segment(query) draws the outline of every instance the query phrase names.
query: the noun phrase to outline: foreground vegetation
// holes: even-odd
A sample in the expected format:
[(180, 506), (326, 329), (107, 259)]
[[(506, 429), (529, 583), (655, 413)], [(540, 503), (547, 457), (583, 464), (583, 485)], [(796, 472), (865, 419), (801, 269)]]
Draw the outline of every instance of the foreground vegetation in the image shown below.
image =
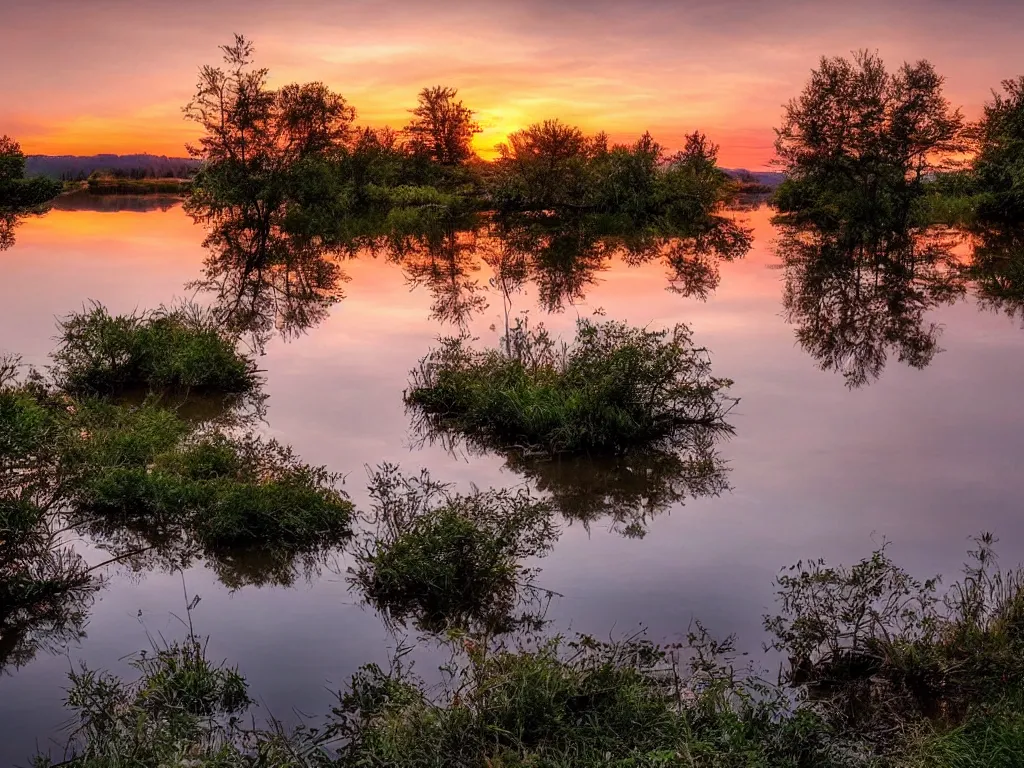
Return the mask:
[(63, 390), (74, 393), (117, 394), (132, 390), (155, 392), (182, 391), (234, 394), (250, 391), (256, 386), (255, 364), (237, 351), (237, 340), (224, 332), (213, 315), (197, 306), (185, 304), (176, 307), (112, 316), (103, 305), (94, 303), (83, 311), (66, 316), (60, 322), (60, 345), (53, 356), (57, 383)]
[(504, 340), (503, 350), (473, 351), (465, 338), (447, 339), (421, 362), (405, 395), (406, 403), (425, 417), (430, 430), (451, 430), (483, 444), (517, 448), (549, 455), (578, 454), (616, 455), (632, 450), (672, 446), (694, 427), (728, 430), (724, 417), (733, 402), (723, 395), (732, 382), (712, 376), (707, 351), (692, 344), (689, 328), (679, 324), (670, 332), (639, 329), (615, 322), (579, 321), (573, 345), (558, 345), (541, 326), (533, 330), (519, 322)]
[(503, 633), (536, 619), (528, 614), (514, 615), (532, 595), (532, 571), (524, 566), (523, 560), (545, 554), (557, 535), (549, 506), (530, 497), (526, 492), (490, 491), (460, 495), (423, 473), (418, 477), (403, 476), (393, 465), (384, 465), (370, 476), (373, 529), (356, 552), (360, 566), (354, 579), (368, 600), (380, 608), (395, 622), (413, 618), (419, 627), (436, 632), (471, 628), (488, 633)]
[[(139, 681), (129, 682), (83, 669), (72, 673), (68, 702), (79, 722), (64, 764), (87, 768), (127, 765), (326, 766), (704, 766), (903, 768), (1018, 765), (1024, 721), (1021, 717), (1024, 584), (1018, 571), (999, 571), (994, 564), (991, 537), (981, 537), (962, 578), (940, 596), (936, 579), (920, 582), (890, 561), (884, 547), (853, 567), (828, 568), (823, 562), (797, 564), (779, 576), (780, 613), (764, 620), (779, 650), (790, 656), (779, 685), (765, 681), (753, 668), (741, 665), (732, 640), (715, 641), (699, 622), (682, 645), (658, 647), (639, 635), (615, 642), (555, 637), (520, 645), (498, 644), (456, 633), (443, 686), (430, 687), (400, 663), (387, 673), (375, 664), (361, 669), (341, 692), (333, 714), (314, 728), (246, 727), (244, 716), (252, 702), (237, 670), (212, 664), (195, 636), (136, 659)], [(37, 765), (54, 765), (43, 756)]]

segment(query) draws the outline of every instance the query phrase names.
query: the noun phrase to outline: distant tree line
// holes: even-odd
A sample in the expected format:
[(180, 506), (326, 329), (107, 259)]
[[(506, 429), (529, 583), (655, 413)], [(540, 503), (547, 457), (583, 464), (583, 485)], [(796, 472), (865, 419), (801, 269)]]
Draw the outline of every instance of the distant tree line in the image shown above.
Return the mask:
[(26, 157), (26, 172), (30, 175), (41, 175), (64, 181), (83, 181), (96, 172), (114, 178), (142, 179), (147, 178), (189, 178), (197, 172), (200, 163), (194, 159), (186, 157), (181, 158), (144, 154), (117, 155), (112, 153), (89, 156), (63, 156), (31, 155)]

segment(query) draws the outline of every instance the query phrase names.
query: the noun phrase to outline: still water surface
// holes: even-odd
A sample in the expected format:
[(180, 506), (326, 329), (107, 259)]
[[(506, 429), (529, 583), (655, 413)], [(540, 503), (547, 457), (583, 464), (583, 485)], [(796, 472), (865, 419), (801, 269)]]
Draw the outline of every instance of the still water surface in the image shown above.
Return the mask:
[[(737, 433), (720, 447), (732, 490), (717, 497), (691, 499), (646, 522), (644, 537), (626, 537), (610, 520), (565, 524), (555, 550), (542, 561), (538, 584), (561, 594), (549, 608), (554, 630), (623, 635), (644, 624), (656, 640), (679, 640), (696, 616), (719, 635), (736, 632), (744, 648), (759, 649), (761, 615), (772, 609), (772, 578), (782, 566), (810, 556), (849, 562), (868, 554), (884, 536), (893, 542), (893, 558), (919, 576), (957, 571), (971, 535), (987, 529), (998, 535), (1004, 565), (1024, 561), (1024, 530), (1019, 501), (1024, 495), (1024, 411), (1019, 404), (1024, 371), (1024, 333), (1017, 321), (979, 306), (971, 293), (924, 313), (925, 326), (934, 325), (941, 351), (920, 371), (891, 356), (877, 380), (851, 390), (835, 371), (823, 371), (798, 342), (783, 306), (785, 271), (780, 269), (768, 208), (732, 213), (753, 230), (754, 246), (745, 258), (720, 265), (722, 281), (706, 301), (672, 292), (662, 262), (631, 266), (611, 257), (580, 300), (553, 314), (543, 312), (531, 287), (513, 298), (513, 313), (527, 310), (553, 330), (571, 335), (575, 319), (601, 309), (607, 316), (639, 325), (691, 324), (697, 342), (711, 350), (715, 374), (732, 378), (740, 403), (730, 416)], [(397, 639), (346, 584), (347, 557), (339, 553), (317, 576), (286, 587), (227, 588), (202, 563), (182, 573), (112, 571), (91, 612), (85, 640), (0, 674), (0, 765), (23, 764), (34, 749), (53, 745), (67, 716), (61, 706), (67, 670), (82, 663), (129, 675), (124, 658), (157, 636), (182, 637), (186, 594), (202, 597), (192, 617), (215, 658), (229, 658), (246, 676), (264, 711), (288, 722), (304, 713), (325, 714), (338, 687), (364, 662), (386, 663)], [(345, 262), (344, 296), (325, 320), (294, 340), (272, 339), (260, 358), (269, 397), (265, 432), (291, 445), (304, 460), (347, 473), (346, 488), (358, 506), (365, 506), (365, 466), (389, 460), (461, 486), (514, 486), (524, 481), (498, 457), (453, 455), (437, 445), (417, 446), (401, 397), (409, 371), (447, 328), (431, 318), (434, 296), (393, 262), (367, 257)], [(150, 307), (192, 294), (183, 287), (200, 275), (204, 259), (203, 232), (173, 201), (151, 210), (122, 210), (107, 202), (104, 210), (57, 210), (21, 222), (14, 246), (0, 254), (0, 350), (21, 353), (26, 361), (43, 366), (54, 344), (55, 318), (94, 298), (114, 312)], [(488, 305), (468, 322), (481, 343), (495, 344), (505, 317), (502, 296), (489, 291), (489, 266), (470, 260)]]

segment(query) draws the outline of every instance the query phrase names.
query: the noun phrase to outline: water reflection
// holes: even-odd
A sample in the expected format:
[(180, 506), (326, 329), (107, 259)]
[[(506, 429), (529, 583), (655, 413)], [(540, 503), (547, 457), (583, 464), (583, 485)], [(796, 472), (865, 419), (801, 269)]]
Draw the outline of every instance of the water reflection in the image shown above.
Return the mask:
[(212, 295), (214, 312), (226, 328), (237, 333), (250, 335), (255, 346), (260, 350), (275, 332), (286, 338), (298, 336), (325, 319), (331, 307), (343, 298), (341, 284), (347, 280), (332, 248), (316, 235), (297, 234), (287, 231), (278, 215), (271, 216), (257, 209), (239, 207), (213, 211), (195, 204), (188, 207), (193, 219), (209, 227), (204, 246), (208, 251), (203, 276), (188, 286)]
[(506, 468), (524, 476), (531, 485), (547, 496), (556, 510), (569, 522), (578, 521), (588, 530), (593, 523), (607, 525), (610, 530), (630, 538), (643, 538), (651, 521), (656, 517), (684, 504), (688, 499), (719, 496), (731, 490), (728, 480), (728, 467), (717, 452), (718, 435), (708, 430), (694, 430), (686, 449), (680, 452), (655, 451), (627, 456), (603, 458), (543, 458), (511, 454), (506, 457)]
[(979, 306), (985, 309), (1004, 313), (1012, 319), (1024, 321), (1024, 230), (1008, 228), (993, 228), (974, 232), (972, 259), (964, 274), (973, 281)]
[(802, 227), (783, 226), (775, 246), (784, 275), (783, 305), (787, 321), (795, 325), (798, 342), (824, 370), (840, 372), (849, 388), (860, 387), (878, 378), (893, 354), (901, 362), (918, 369), (926, 367), (938, 352), (941, 327), (925, 317), (933, 308), (954, 303), (967, 290), (953, 250), (959, 235), (948, 230), (912, 230), (865, 234), (842, 229), (831, 231)]

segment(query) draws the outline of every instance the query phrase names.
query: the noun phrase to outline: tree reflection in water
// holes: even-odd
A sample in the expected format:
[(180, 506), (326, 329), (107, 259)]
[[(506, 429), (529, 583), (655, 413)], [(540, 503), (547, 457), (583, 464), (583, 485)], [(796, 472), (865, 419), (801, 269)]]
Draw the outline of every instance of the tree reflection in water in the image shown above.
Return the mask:
[(849, 388), (862, 387), (880, 376), (891, 356), (914, 368), (925, 368), (939, 351), (940, 325), (927, 319), (929, 310), (956, 302), (965, 292), (965, 284), (953, 250), (960, 236), (950, 230), (911, 230), (867, 234), (840, 229), (829, 231), (807, 227), (783, 226), (775, 246), (784, 276), (783, 304), (787, 321), (795, 325), (798, 342), (817, 361), (822, 370), (840, 372)]

